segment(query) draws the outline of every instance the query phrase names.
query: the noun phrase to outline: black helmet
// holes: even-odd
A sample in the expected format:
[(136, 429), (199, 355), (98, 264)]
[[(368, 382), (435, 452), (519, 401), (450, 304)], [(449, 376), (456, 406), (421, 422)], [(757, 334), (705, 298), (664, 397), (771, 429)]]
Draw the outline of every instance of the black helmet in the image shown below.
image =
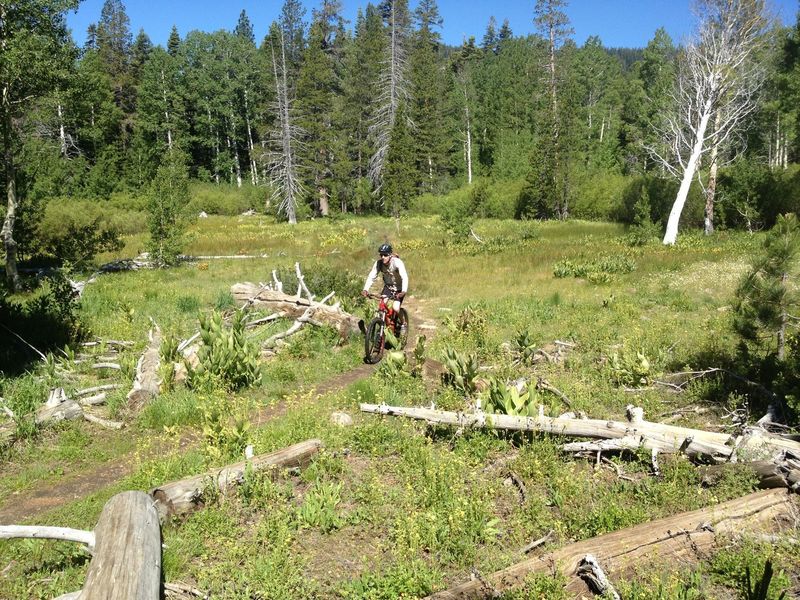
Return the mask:
[(380, 246), (377, 252), (381, 255), (387, 256), (392, 254), (393, 250), (391, 245), (385, 243)]

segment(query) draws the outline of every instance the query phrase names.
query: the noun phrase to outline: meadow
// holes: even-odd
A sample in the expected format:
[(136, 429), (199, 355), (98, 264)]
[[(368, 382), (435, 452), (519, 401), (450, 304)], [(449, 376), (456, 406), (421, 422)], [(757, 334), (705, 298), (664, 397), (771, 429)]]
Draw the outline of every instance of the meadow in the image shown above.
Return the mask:
[[(748, 470), (732, 464), (714, 487), (703, 487), (698, 469), (683, 456), (663, 456), (661, 477), (651, 476), (650, 455), (624, 454), (601, 466), (561, 451), (563, 440), (548, 436), (453, 430), (359, 413), (359, 402), (467, 410), (483, 392), (451, 386), (432, 369), (426, 377), (385, 361), (355, 378), (363, 347), (359, 336), (343, 341), (331, 329), (307, 327), (265, 364), (259, 384), (234, 392), (212, 386), (196, 391), (176, 384), (135, 414), (125, 407), (125, 395), (152, 321), (171, 339), (186, 339), (198, 329), (198, 313), (233, 312), (232, 284), (270, 281), (274, 269), (292, 290), (294, 263), (301, 263), (309, 288), (320, 297), (334, 290), (346, 310), (367, 317), (374, 308), (357, 294), (380, 243), (390, 240), (408, 267), (412, 290), (406, 304), (412, 316), (411, 340), (426, 334), (425, 358), (436, 365), (454, 352), (475, 364), (480, 377), (505, 381), (544, 378), (569, 398), (573, 410), (593, 418), (623, 419), (628, 403), (643, 407), (651, 421), (677, 414), (676, 424), (725, 431), (735, 412), (756, 420), (761, 409), (728, 382), (704, 378), (678, 395), (649, 384), (663, 373), (722, 366), (735, 369), (737, 339), (731, 326), (735, 288), (761, 244), (762, 236), (722, 231), (710, 238), (688, 232), (672, 247), (634, 243), (624, 226), (599, 222), (474, 221), (473, 229), (480, 239), (454, 239), (433, 215), (391, 219), (372, 217), (304, 221), (293, 227), (263, 216), (210, 216), (193, 224), (185, 254), (195, 257), (174, 268), (103, 274), (85, 288), (79, 315), (91, 338), (135, 341), (121, 359), (122, 370), (102, 376), (66, 352), (0, 384), (3, 398), (21, 415), (46, 398), (48, 388), (59, 384), (69, 391), (102, 381), (125, 384), (109, 398), (110, 416), (127, 422), (123, 431), (100, 430), (89, 422), (71, 422), (45, 429), (31, 429), (0, 457), (0, 522), (21, 514), (24, 522), (92, 529), (105, 500), (125, 488), (141, 490), (240, 459), (246, 444), (261, 454), (316, 436), (326, 447), (307, 469), (280, 477), (250, 473), (234, 497), (214, 498), (198, 513), (163, 526), (165, 582), (181, 581), (223, 599), (310, 598), (373, 599), (416, 598), (520, 561), (525, 544), (553, 531), (549, 548), (745, 495), (757, 487)], [(646, 565), (614, 583), (624, 599), (750, 598), (746, 569), (758, 576), (769, 558), (776, 572), (765, 599), (800, 591), (800, 560), (793, 546), (741, 535), (694, 563)], [(81, 588), (89, 557), (74, 543), (0, 540), (0, 598), (49, 598)], [(506, 598), (568, 598), (559, 575), (536, 576)], [(545, 348), (556, 340), (570, 344), (563, 360), (532, 363), (517, 359), (524, 349)], [(531, 403), (553, 416), (565, 411), (559, 397), (531, 389)], [(144, 246), (144, 237), (131, 233), (122, 250), (101, 260), (135, 256)], [(354, 417), (351, 428), (332, 424), (329, 415), (339, 410)], [(289, 326), (284, 319), (254, 333), (255, 341)], [(524, 498), (511, 480), (510, 473), (525, 483)]]

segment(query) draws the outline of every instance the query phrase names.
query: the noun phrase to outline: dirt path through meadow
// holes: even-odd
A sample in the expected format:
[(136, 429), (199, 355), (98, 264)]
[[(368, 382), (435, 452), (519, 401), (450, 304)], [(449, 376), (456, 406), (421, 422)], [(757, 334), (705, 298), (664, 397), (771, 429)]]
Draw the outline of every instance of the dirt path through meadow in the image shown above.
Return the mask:
[[(0, 524), (18, 524), (74, 501), (100, 491), (119, 481), (132, 473), (138, 461), (135, 450), (107, 462), (82, 471), (67, 473), (58, 481), (49, 480), (26, 490), (9, 495), (0, 505)], [(312, 387), (318, 397), (339, 391), (370, 375), (377, 365), (360, 364)], [(412, 321), (411, 339), (423, 333), (430, 338), (437, 326), (427, 315), (426, 303), (414, 300), (409, 307)], [(259, 427), (287, 413), (288, 405), (282, 401), (277, 404), (263, 407), (252, 417), (253, 427)], [(199, 444), (199, 435), (187, 435), (181, 442), (181, 448), (189, 448)]]

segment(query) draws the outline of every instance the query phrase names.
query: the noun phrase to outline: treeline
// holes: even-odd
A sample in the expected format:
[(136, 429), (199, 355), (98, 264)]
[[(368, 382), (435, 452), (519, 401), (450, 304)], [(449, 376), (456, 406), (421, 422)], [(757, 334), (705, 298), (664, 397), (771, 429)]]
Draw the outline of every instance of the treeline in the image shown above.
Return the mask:
[[(155, 46), (143, 29), (134, 38), (122, 0), (107, 0), (82, 49), (75, 46), (55, 13), (75, 3), (52, 1), (50, 26), (63, 29), (50, 56), (40, 58), (50, 65), (49, 86), (13, 116), (7, 143), (15, 147), (15, 168), (0, 177), (14, 178), (20, 200), (20, 239), (40, 221), (43, 204), (55, 197), (102, 199), (132, 197), (149, 186), (165, 157), (182, 162), (193, 180), (263, 190), (249, 195), (260, 210), (275, 211), (292, 221), (307, 215), (375, 211), (396, 214), (409, 209), (421, 194), (443, 194), (479, 178), (493, 182), (526, 182), (520, 194), (476, 209), (487, 216), (611, 218), (631, 222), (646, 212), (652, 221), (664, 221), (677, 186), (648, 150), (661, 144), (653, 124), (670, 103), (681, 49), (659, 28), (644, 49), (609, 49), (595, 36), (578, 45), (572, 37), (564, 1), (538, 1), (532, 12), (540, 34), (516, 37), (507, 23), (491, 19), (480, 39), (471, 37), (455, 48), (441, 42), (442, 21), (435, 0), (420, 0), (412, 12), (405, 0), (387, 0), (361, 8), (354, 23), (345, 23), (339, 0), (326, 0), (308, 17), (299, 0), (287, 0), (264, 40), (255, 40), (252, 23), (243, 10), (233, 30), (180, 32), (174, 27), (165, 47)], [(756, 113), (725, 152), (718, 184), (717, 226), (762, 227), (800, 203), (798, 113), (800, 102), (800, 21), (795, 28), (772, 29), (770, 48), (759, 57), (769, 74)], [(704, 202), (698, 199), (687, 204), (686, 222), (702, 223)], [(551, 181), (536, 179), (544, 163)]]

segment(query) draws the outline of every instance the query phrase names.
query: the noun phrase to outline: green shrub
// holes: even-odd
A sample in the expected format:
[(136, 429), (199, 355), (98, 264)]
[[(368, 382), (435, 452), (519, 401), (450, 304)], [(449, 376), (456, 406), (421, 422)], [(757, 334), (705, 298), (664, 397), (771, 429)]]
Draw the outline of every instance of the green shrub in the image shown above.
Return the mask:
[(492, 413), (516, 416), (535, 416), (538, 410), (538, 400), (534, 390), (527, 386), (522, 392), (514, 385), (508, 385), (502, 381), (494, 378), (490, 380), (488, 392), (485, 402), (485, 410)]
[(451, 386), (467, 395), (473, 394), (476, 390), (476, 381), (479, 367), (476, 354), (462, 354), (451, 347), (447, 347), (445, 351), (444, 364), (446, 371), (443, 375), (443, 379), (444, 383)]
[(97, 202), (59, 199), (48, 203), (42, 219), (39, 223), (35, 240), (30, 250), (34, 253), (56, 258), (61, 265), (67, 262), (78, 268), (91, 262), (98, 253), (120, 250), (122, 245), (116, 225), (113, 221), (112, 213), (104, 209)]
[(204, 389), (218, 387), (230, 390), (236, 390), (260, 383), (262, 376), (259, 360), (259, 349), (245, 337), (245, 313), (237, 310), (234, 314), (230, 328), (224, 327), (220, 313), (214, 312), (209, 316), (200, 315), (201, 337), (202, 345), (198, 353), (199, 365), (195, 368), (189, 368), (188, 382), (191, 388)]

